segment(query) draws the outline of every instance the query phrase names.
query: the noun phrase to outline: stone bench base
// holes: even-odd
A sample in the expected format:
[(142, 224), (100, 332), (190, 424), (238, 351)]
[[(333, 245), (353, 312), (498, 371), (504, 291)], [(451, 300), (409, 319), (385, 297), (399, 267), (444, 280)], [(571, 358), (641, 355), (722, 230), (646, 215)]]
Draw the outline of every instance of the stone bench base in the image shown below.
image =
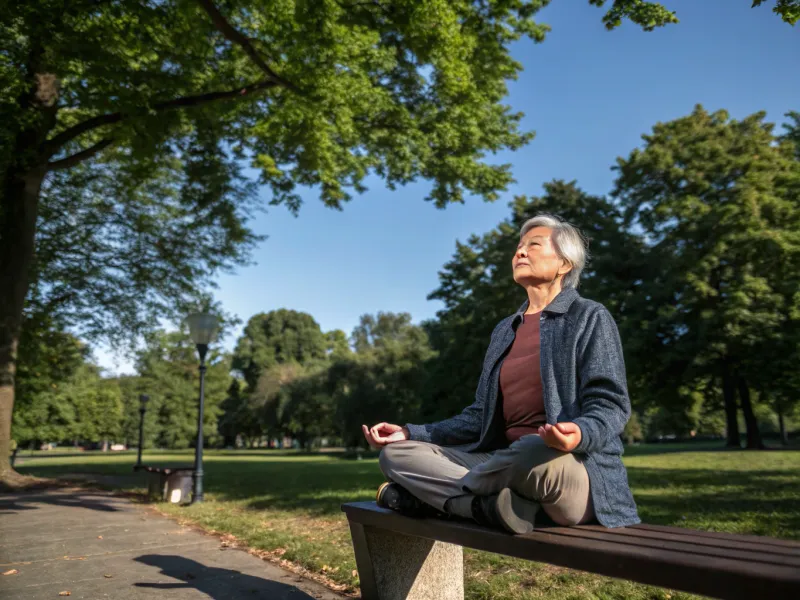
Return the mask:
[(464, 600), (463, 550), (461, 546), (413, 536), (399, 534), (351, 522), (350, 527), (360, 579), (363, 600)]

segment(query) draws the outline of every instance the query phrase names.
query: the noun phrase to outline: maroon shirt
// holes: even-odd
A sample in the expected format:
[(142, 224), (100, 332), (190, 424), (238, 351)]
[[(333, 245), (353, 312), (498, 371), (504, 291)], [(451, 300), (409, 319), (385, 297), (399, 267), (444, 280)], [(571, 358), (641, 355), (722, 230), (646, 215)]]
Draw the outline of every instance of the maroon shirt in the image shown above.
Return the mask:
[(524, 315), (524, 321), (517, 327), (515, 339), (501, 367), (500, 376), (500, 386), (506, 438), (510, 444), (524, 435), (537, 433), (538, 427), (546, 423), (546, 416), (543, 401), (540, 361), (540, 313)]

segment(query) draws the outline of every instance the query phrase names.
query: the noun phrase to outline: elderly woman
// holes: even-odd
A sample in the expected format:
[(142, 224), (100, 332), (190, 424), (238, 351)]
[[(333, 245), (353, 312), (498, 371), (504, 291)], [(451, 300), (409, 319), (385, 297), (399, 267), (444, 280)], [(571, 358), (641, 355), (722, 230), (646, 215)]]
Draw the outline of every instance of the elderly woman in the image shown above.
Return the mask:
[(362, 430), (370, 446), (381, 449), (380, 466), (388, 481), (378, 490), (378, 505), (416, 516), (439, 513), (461, 517), (514, 533), (530, 533), (539, 507), (559, 525), (576, 525), (595, 520), (608, 527), (628, 526), (640, 522), (621, 458), (623, 451), (620, 435), (630, 415), (623, 354), (617, 327), (611, 315), (601, 304), (582, 298), (576, 290), (587, 255), (585, 239), (574, 226), (550, 215), (539, 215), (524, 223), (512, 262), (514, 281), (526, 290), (528, 299), (517, 312), (502, 320), (492, 333), (473, 403), (451, 419), (424, 425), (382, 423)]

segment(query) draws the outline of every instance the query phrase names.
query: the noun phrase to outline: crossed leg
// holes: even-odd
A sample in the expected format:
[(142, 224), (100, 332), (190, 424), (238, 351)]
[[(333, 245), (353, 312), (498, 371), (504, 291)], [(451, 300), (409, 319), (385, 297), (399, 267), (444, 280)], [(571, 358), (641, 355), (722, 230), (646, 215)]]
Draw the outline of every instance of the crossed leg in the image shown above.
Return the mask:
[(490, 453), (469, 453), (424, 442), (407, 441), (388, 444), (381, 453), (379, 462), (384, 476), (402, 486), (422, 501), (441, 511), (450, 511), (467, 517), (472, 495), (493, 495), (508, 487), (521, 496), (540, 503), (542, 508), (552, 520), (561, 525), (574, 525), (587, 522), (593, 518), (588, 475), (580, 457), (549, 448), (538, 435), (528, 435), (521, 438), (505, 449)]

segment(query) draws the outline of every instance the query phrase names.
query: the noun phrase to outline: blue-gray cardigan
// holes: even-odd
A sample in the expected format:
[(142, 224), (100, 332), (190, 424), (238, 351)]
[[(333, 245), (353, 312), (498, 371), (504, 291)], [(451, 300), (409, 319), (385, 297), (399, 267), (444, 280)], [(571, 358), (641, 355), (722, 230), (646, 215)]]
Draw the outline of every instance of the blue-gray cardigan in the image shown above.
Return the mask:
[[(610, 313), (601, 304), (581, 297), (575, 289), (565, 289), (542, 311), (540, 327), (540, 354), (544, 404), (548, 423), (570, 421), (579, 425), (583, 439), (572, 452), (583, 455), (589, 478), (594, 509), (599, 522), (606, 527), (618, 527), (640, 523), (621, 458), (623, 447), (620, 436), (630, 416), (630, 407), (622, 348), (617, 327)], [(515, 338), (515, 331), (528, 305), (527, 301), (517, 312), (501, 321), (492, 334), (477, 388), (475, 402), (457, 416), (436, 423), (421, 425), (407, 424), (411, 439), (449, 446), (457, 446), (466, 451), (483, 452), (497, 449), (504, 444), (502, 411), (497, 411), (500, 367)]]

